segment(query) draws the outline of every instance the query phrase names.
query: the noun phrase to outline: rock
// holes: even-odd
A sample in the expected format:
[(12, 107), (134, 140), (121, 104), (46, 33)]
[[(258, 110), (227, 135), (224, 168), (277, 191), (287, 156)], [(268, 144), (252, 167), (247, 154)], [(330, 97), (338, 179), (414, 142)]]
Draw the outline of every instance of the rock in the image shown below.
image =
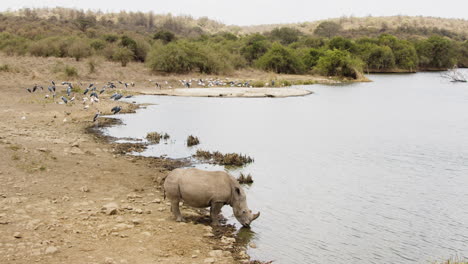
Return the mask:
[(221, 238), (221, 243), (228, 245), (232, 244), (236, 242), (236, 239), (234, 238), (223, 236)]
[(157, 198), (151, 202), (155, 203), (159, 203), (157, 204), (161, 203), (161, 199)]
[(127, 229), (131, 229), (134, 228), (134, 225), (130, 225), (122, 223), (115, 225), (112, 230), (115, 231), (122, 231)]
[(38, 151), (46, 153), (50, 152), (51, 151), (46, 148), (37, 148)]
[(13, 237), (18, 239), (21, 238), (22, 238), (22, 237), (21, 233), (17, 232), (16, 231), (13, 235)]
[(239, 257), (242, 259), (249, 259), (250, 258), (248, 254), (244, 251), (240, 251), (239, 253)]
[(206, 258), (205, 260), (204, 258), (204, 263), (215, 263), (215, 259), (213, 258)]
[(135, 225), (138, 225), (142, 223), (142, 219), (134, 218), (136, 219), (132, 219), (132, 223)]
[(77, 147), (78, 149), (79, 145), (79, 142), (77, 141), (74, 142), (70, 145), (73, 147)]
[(134, 211), (138, 214), (142, 214), (143, 212), (143, 210), (141, 209), (137, 209)]
[(114, 264), (115, 262), (112, 258), (108, 257), (106, 257), (104, 263), (107, 264)]
[(46, 254), (53, 254), (57, 252), (58, 250), (59, 249), (53, 246), (50, 246), (46, 248), (45, 253)]
[(214, 234), (210, 232), (203, 234), (203, 237), (214, 237)]
[(222, 258), (223, 256), (223, 251), (221, 250), (213, 250), (209, 252), (209, 256), (216, 258)]
[(108, 215), (113, 215), (117, 214), (119, 207), (117, 203), (113, 202), (106, 204), (100, 209), (103, 211)]
[(199, 255), (193, 255), (190, 257), (195, 258), (199, 257), (197, 256)]
[(150, 237), (151, 235), (151, 233), (146, 231), (141, 233), (142, 235)]
[(250, 245), (249, 246), (252, 248), (257, 248), (256, 244), (252, 242), (248, 244)]
[(84, 152), (80, 149), (77, 147), (72, 147), (69, 152), (72, 154), (84, 154)]
[(82, 186), (80, 189), (81, 192), (89, 192), (89, 188), (86, 186)]

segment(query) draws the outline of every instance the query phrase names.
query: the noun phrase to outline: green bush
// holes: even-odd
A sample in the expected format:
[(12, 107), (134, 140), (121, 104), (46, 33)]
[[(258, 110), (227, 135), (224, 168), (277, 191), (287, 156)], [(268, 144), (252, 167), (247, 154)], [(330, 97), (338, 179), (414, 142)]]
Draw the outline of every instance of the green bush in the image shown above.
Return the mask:
[(278, 73), (284, 73), (295, 74), (300, 73), (304, 71), (304, 65), (297, 55), (290, 49), (285, 47), (278, 43), (274, 43), (270, 49), (261, 57), (256, 61), (256, 66), (261, 69)]
[(329, 76), (349, 77), (355, 79), (357, 79), (362, 73), (362, 62), (357, 59), (353, 58), (348, 51), (339, 50), (335, 49), (336, 50), (327, 50), (323, 56), (319, 58), (316, 68), (320, 73)]
[(66, 64), (64, 71), (66, 76), (70, 78), (73, 77), (77, 77), (78, 75), (78, 71), (75, 67), (67, 65)]
[(90, 42), (91, 49), (92, 48), (97, 51), (103, 50), (105, 48), (106, 44), (103, 40), (97, 39), (96, 39)]
[(73, 42), (69, 47), (67, 53), (68, 56), (75, 58), (76, 61), (78, 61), (82, 58), (83, 58), (87, 57), (91, 55), (91, 49), (87, 42), (84, 40), (79, 40), (81, 39), (74, 41)]
[(126, 67), (126, 66), (134, 57), (134, 53), (129, 49), (125, 47), (116, 48), (112, 56), (112, 59), (116, 61), (120, 62), (122, 67)]

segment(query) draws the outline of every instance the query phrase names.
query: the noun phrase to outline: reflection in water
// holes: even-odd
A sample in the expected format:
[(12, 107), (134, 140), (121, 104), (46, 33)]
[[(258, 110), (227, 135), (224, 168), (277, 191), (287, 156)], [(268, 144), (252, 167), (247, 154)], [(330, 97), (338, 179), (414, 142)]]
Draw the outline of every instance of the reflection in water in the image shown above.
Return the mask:
[[(121, 115), (124, 125), (108, 128), (107, 133), (119, 137), (143, 138), (151, 131), (166, 132), (171, 135), (171, 143), (150, 146), (142, 155), (166, 155), (176, 158), (189, 157), (198, 149), (213, 151), (243, 153), (254, 158), (256, 162), (231, 172), (236, 175), (241, 172), (253, 174), (254, 184), (245, 187), (249, 207), (254, 211), (261, 211), (261, 216), (250, 227), (255, 234), (251, 239), (258, 247), (248, 252), (256, 259), (275, 260), (280, 263), (423, 263), (445, 259), (455, 255), (468, 257), (468, 209), (468, 92), (468, 84), (451, 83), (441, 78), (439, 73), (419, 73), (408, 75), (371, 75), (372, 83), (359, 83), (343, 86), (308, 86), (315, 94), (303, 97), (285, 98), (196, 98), (141, 96), (134, 99), (139, 103), (157, 103), (131, 115)], [(184, 144), (188, 135), (198, 136), (202, 144), (188, 149)], [(236, 224), (230, 206), (224, 206), (223, 215)], [(196, 164), (200, 169), (224, 169), (206, 164)]]

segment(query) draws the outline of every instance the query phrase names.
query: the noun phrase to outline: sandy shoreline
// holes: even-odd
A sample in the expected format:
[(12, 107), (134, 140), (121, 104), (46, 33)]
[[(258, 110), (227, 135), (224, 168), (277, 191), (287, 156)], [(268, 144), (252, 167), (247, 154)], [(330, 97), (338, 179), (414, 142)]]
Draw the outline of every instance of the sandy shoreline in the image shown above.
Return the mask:
[(308, 95), (313, 93), (310, 91), (298, 88), (250, 88), (238, 87), (220, 88), (182, 88), (172, 89), (148, 90), (144, 89), (139, 91), (139, 93), (147, 95), (160, 95), (175, 96), (198, 97), (237, 97), (250, 98), (273, 97), (278, 97), (282, 98), (286, 97), (303, 96)]

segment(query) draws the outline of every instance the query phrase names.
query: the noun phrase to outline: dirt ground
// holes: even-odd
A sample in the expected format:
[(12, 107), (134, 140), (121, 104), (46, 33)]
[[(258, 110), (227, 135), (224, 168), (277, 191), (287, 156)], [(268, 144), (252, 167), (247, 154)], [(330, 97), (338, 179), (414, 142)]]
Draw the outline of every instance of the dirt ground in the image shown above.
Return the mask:
[[(21, 57), (0, 56), (0, 263), (228, 263), (249, 262), (244, 246), (237, 243), (232, 236), (232, 226), (211, 228), (207, 215), (182, 206), (184, 215), (191, 221), (179, 224), (171, 217), (169, 202), (163, 199), (160, 184), (169, 171), (181, 165), (174, 161), (151, 158), (139, 158), (124, 154), (126, 150), (104, 137), (90, 133), (98, 124), (102, 125), (106, 119), (99, 118), (97, 123), (93, 123), (93, 117), (98, 110), (104, 115), (110, 114), (112, 106), (121, 105), (123, 113), (134, 111), (136, 106), (110, 100), (110, 96), (117, 91), (125, 95), (156, 89), (154, 83), (159, 82), (175, 88), (183, 87), (179, 80), (191, 78), (221, 78), (221, 76), (208, 76), (154, 75), (140, 63), (131, 63), (125, 68), (116, 63), (95, 59), (77, 62), (72, 59)], [(319, 77), (278, 75), (260, 72), (236, 72), (228, 78), (241, 80), (302, 79), (319, 80)], [(98, 90), (109, 81), (115, 82), (118, 88), (102, 93), (99, 103), (83, 102), (83, 90), (91, 83), (95, 83)], [(64, 104), (60, 97), (66, 95), (66, 85), (58, 85), (63, 81), (71, 81), (75, 87), (75, 101)], [(53, 79), (57, 84), (57, 96), (55, 100), (47, 89)], [(65, 69), (68, 65), (76, 68), (78, 76), (67, 75)], [(26, 91), (37, 84), (44, 87), (33, 93)], [(136, 84), (126, 88), (119, 81)], [(90, 63), (94, 64), (96, 71), (90, 74)]]

